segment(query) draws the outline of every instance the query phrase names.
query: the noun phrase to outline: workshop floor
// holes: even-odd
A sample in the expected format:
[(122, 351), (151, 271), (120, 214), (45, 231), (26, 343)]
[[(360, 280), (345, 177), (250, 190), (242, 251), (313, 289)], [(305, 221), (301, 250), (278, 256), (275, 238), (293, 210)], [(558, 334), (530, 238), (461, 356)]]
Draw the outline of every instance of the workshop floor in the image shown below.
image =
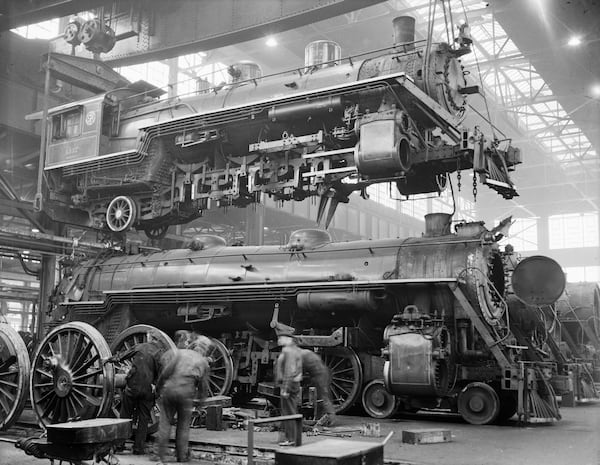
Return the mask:
[[(600, 404), (560, 409), (564, 419), (555, 424), (523, 427), (513, 426), (476, 426), (467, 424), (456, 418), (442, 418), (437, 415), (412, 415), (390, 420), (379, 420), (382, 438), (366, 438), (355, 432), (342, 440), (379, 442), (392, 430), (394, 434), (385, 446), (385, 459), (403, 464), (426, 465), (578, 465), (600, 465)], [(246, 446), (247, 432), (243, 430), (211, 431), (204, 429), (193, 429), (191, 435), (191, 441), (230, 446)], [(429, 429), (451, 429), (453, 442), (427, 445), (409, 445), (401, 443), (402, 429)], [(36, 465), (49, 462), (26, 456), (12, 444), (0, 442), (0, 465)], [(156, 463), (156, 455), (134, 456), (127, 452), (119, 455), (120, 465), (147, 465)], [(255, 432), (255, 444), (260, 447), (276, 450), (278, 439), (278, 432)], [(365, 423), (376, 421), (365, 417), (340, 416), (336, 430), (356, 428)], [(323, 436), (310, 436), (303, 434), (303, 443), (306, 444), (328, 438)], [(227, 463), (241, 463), (242, 457), (236, 457)], [(191, 463), (202, 463), (197, 457)], [(175, 463), (174, 457), (170, 457), (169, 463)]]

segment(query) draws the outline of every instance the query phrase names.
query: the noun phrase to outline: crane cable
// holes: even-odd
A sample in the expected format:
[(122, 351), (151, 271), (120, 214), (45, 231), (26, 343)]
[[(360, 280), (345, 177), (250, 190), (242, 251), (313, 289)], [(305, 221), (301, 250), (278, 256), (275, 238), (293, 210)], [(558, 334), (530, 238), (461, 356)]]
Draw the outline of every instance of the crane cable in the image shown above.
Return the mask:
[[(474, 57), (477, 69), (480, 85), (480, 89), (479, 93), (483, 98), (486, 110), (487, 117), (487, 121), (490, 127), (494, 141), (498, 139), (497, 138), (494, 125), (493, 126), (491, 115), (487, 98), (484, 92), (484, 85), (481, 73), (480, 65), (475, 46), (473, 45), (472, 50)], [(463, 0), (460, 0), (461, 6), (465, 21), (465, 24), (469, 24), (468, 23), (467, 11)]]

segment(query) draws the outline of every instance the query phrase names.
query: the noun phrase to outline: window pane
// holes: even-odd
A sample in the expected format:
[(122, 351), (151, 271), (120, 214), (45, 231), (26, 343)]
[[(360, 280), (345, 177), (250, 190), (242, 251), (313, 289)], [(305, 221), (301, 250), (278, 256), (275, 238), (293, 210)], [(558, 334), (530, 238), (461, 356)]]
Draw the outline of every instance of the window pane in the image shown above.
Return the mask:
[(599, 245), (598, 218), (597, 212), (581, 213), (550, 216), (548, 220), (549, 232), (549, 244), (551, 249), (587, 247), (596, 247)]

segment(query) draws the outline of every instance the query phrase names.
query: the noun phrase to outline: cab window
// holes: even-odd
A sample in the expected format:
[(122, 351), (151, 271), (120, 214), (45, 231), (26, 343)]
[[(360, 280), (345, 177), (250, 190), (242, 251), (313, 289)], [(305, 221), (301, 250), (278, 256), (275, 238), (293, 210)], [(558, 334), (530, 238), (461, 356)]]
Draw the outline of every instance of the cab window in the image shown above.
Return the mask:
[(82, 112), (79, 108), (71, 111), (58, 114), (52, 117), (52, 140), (68, 139), (80, 136), (81, 134), (81, 122)]

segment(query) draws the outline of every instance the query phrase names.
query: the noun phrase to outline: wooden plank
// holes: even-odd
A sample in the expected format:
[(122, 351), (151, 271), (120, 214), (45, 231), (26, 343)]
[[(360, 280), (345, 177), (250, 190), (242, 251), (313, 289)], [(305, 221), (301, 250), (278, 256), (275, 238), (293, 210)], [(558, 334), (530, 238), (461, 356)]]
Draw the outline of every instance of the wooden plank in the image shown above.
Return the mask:
[(360, 441), (354, 441), (334, 439), (327, 439), (299, 447), (276, 451), (275, 461), (275, 465), (349, 465), (353, 464), (374, 465), (383, 465), (383, 444)]

